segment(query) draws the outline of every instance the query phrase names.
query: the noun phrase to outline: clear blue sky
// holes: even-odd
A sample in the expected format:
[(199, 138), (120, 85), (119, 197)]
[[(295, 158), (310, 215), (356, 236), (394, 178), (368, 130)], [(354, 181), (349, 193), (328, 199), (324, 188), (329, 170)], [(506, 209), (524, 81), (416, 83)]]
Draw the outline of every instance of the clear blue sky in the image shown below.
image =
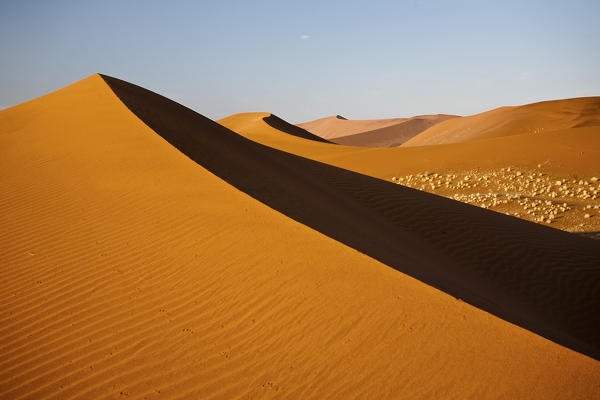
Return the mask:
[(0, 108), (11, 106), (51, 91), (98, 72), (124, 79), (165, 95), (213, 119), (245, 111), (270, 111), (294, 123), (334, 114), (353, 119), (396, 117), (428, 113), (472, 114), (503, 105), (514, 105), (549, 99), (600, 95), (600, 0), (443, 1), (423, 0), (391, 1), (311, 1), (163, 1), (50, 1), (4, 0), (0, 2)]

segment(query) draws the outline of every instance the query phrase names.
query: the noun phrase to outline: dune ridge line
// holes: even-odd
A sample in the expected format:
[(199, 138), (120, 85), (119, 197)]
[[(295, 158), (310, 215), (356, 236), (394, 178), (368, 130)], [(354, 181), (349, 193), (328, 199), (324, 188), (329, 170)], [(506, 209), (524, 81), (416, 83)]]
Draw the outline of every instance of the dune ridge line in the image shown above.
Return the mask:
[(595, 358), (600, 357), (600, 333), (595, 329), (600, 323), (598, 312), (600, 303), (600, 256), (596, 242), (560, 231), (389, 183), (289, 154), (255, 143), (188, 109), (157, 94), (123, 81), (102, 75), (105, 80), (127, 107), (152, 129), (189, 157), (230, 184), (280, 212), (405, 273), (509, 321)]

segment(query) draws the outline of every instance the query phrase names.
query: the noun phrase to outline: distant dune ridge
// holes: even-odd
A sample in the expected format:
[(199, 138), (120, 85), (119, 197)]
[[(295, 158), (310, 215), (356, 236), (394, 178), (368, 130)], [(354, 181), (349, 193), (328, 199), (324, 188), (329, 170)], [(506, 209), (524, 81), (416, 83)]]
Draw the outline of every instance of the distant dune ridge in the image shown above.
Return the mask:
[(487, 169), (497, 169), (510, 166), (534, 169), (542, 163), (545, 172), (562, 177), (587, 177), (597, 175), (600, 168), (600, 126), (592, 126), (551, 131), (540, 134), (524, 134), (442, 145), (383, 148), (374, 148), (324, 144), (288, 135), (266, 124), (263, 118), (270, 113), (244, 113), (231, 116), (217, 121), (228, 128), (264, 145), (301, 156), (378, 178), (388, 180), (392, 177), (423, 172), (446, 172), (458, 170)]
[[(4, 228), (0, 248), (0, 357), (0, 398), (315, 398), (595, 398), (599, 393), (600, 258), (597, 242), (350, 171), (370, 159), (379, 161), (359, 168), (372, 175), (387, 173), (392, 157), (424, 158), (420, 149), (363, 149), (321, 142), (268, 113), (241, 114), (216, 122), (161, 96), (113, 77), (94, 75), (61, 90), (0, 112), (0, 168), (13, 172), (0, 175), (0, 222)], [(588, 161), (572, 161), (573, 168), (586, 168)], [(482, 150), (464, 146), (455, 152)], [(560, 149), (560, 135), (551, 149)]]
[(418, 134), (432, 126), (448, 119), (454, 118), (457, 116), (445, 115), (433, 115), (431, 116), (425, 116), (413, 117), (397, 124), (377, 129), (332, 139), (335, 143), (353, 146), (388, 147), (396, 147), (401, 145)]
[(407, 118), (380, 119), (374, 120), (349, 120), (339, 115), (299, 124), (297, 125), (319, 136), (340, 144), (356, 146), (385, 147), (394, 147), (400, 145), (419, 133), (440, 122), (457, 116), (439, 114), (437, 115), (426, 115)]
[(406, 121), (408, 118), (377, 119), (375, 120), (349, 120), (340, 115), (335, 115), (303, 123), (297, 124), (297, 126), (301, 127), (317, 135), (326, 139), (331, 139), (343, 136), (346, 136), (373, 130), (397, 124)]
[(600, 126), (600, 97), (583, 97), (569, 99), (539, 102), (520, 106), (504, 107), (467, 117), (461, 117), (442, 122), (424, 131), (405, 142), (402, 146), (418, 146), (440, 144), (458, 143), (480, 139), (513, 135), (545, 133), (562, 129)]
[(526, 134), (534, 134), (572, 128), (600, 126), (600, 97), (583, 97), (569, 99), (546, 101), (519, 106), (503, 107), (471, 116), (463, 117), (442, 114), (418, 116), (410, 118), (402, 118), (367, 120), (349, 120), (338, 115), (299, 124), (297, 125), (314, 134), (340, 144), (355, 146), (377, 147), (416, 146), (457, 143), (495, 137)]
[(274, 129), (274, 132), (279, 132), (301, 138), (325, 143), (332, 143), (330, 141), (311, 133), (306, 130), (291, 124), (275, 115), (270, 113), (243, 113), (235, 115), (222, 120), (226, 121), (234, 119), (240, 121), (244, 121), (243, 123), (247, 125), (251, 125), (257, 121), (260, 120)]
[(262, 144), (304, 157), (364, 174), (449, 197), (570, 232), (578, 232), (600, 238), (600, 218), (596, 218), (600, 204), (600, 184), (597, 179), (600, 171), (600, 126), (587, 126), (530, 134), (511, 135), (444, 145), (383, 148), (332, 145), (309, 141), (286, 134), (266, 124), (258, 114), (236, 114), (218, 121), (228, 128)]

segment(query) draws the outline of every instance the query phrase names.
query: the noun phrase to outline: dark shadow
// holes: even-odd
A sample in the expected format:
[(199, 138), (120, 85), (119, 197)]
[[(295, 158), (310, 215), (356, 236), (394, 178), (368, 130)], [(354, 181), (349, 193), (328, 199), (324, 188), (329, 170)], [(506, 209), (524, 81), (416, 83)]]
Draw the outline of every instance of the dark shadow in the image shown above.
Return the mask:
[(272, 127), (288, 134), (302, 138), (321, 142), (328, 143), (332, 143), (332, 142), (311, 133), (306, 130), (299, 127), (291, 124), (280, 118), (272, 114), (270, 116), (263, 118), (266, 123)]
[(576, 232), (575, 234), (582, 237), (585, 237), (596, 240), (600, 240), (600, 231), (595, 231), (597, 232)]
[(525, 221), (310, 160), (256, 143), (241, 136), (189, 109), (150, 91), (114, 78), (102, 76), (128, 108), (158, 134), (194, 161), (231, 185), (287, 216), (409, 275), (502, 318), (585, 354), (600, 360), (600, 242)]
[(336, 118), (342, 120), (346, 120), (348, 119), (340, 115), (336, 115)]

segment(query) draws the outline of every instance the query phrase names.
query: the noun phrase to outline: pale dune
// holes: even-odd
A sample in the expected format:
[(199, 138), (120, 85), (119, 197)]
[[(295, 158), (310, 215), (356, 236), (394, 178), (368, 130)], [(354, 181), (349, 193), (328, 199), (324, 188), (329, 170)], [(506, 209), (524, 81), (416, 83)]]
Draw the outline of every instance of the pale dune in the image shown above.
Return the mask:
[(431, 127), (415, 136), (404, 143), (404, 147), (456, 143), (494, 137), (529, 134), (533, 135), (562, 129), (596, 126), (600, 126), (600, 97), (583, 97), (569, 99), (539, 102), (520, 106), (502, 107), (497, 109), (466, 117), (460, 117), (442, 122)]
[[(262, 398), (489, 398), (590, 399), (600, 394), (600, 362), (499, 318), (400, 272), (427, 273), (430, 279), (450, 292), (487, 293), (509, 307), (507, 316), (570, 346), (598, 357), (598, 334), (589, 328), (597, 323), (599, 260), (595, 242), (302, 158), (290, 152), (383, 178), (424, 155), (421, 149), (366, 149), (335, 145), (286, 134), (264, 122), (265, 114), (230, 119), (249, 140), (175, 103), (122, 81), (94, 75), (61, 90), (0, 112), (1, 189), (0, 292), (0, 398), (35, 398)], [(597, 165), (586, 156), (561, 158), (553, 154), (575, 136), (583, 141), (597, 136), (592, 127), (552, 134), (546, 154), (581, 170)], [(482, 148), (466, 146), (452, 154), (473, 155)], [(379, 165), (357, 166), (367, 157), (383, 159)], [(475, 269), (474, 259), (486, 261), (482, 271)], [(285, 152), (262, 146), (251, 140), (267, 143)], [(396, 260), (393, 269), (378, 260)]]
[(348, 120), (338, 115), (298, 124), (297, 126), (323, 138), (339, 144), (372, 147), (397, 147), (421, 132), (438, 123), (457, 116), (452, 115), (438, 114), (436, 115), (425, 115), (408, 118), (401, 118), (366, 120)]
[(408, 119), (406, 118), (376, 119), (372, 120), (349, 120), (339, 115), (323, 118), (298, 124), (296, 125), (302, 128), (325, 139), (331, 139), (343, 136), (351, 135), (364, 132), (382, 128), (404, 122)]
[(400, 123), (372, 130), (332, 139), (334, 143), (353, 146), (382, 147), (396, 147), (401, 145), (418, 134), (435, 125), (443, 121), (457, 117), (452, 115), (428, 115), (410, 118)]

